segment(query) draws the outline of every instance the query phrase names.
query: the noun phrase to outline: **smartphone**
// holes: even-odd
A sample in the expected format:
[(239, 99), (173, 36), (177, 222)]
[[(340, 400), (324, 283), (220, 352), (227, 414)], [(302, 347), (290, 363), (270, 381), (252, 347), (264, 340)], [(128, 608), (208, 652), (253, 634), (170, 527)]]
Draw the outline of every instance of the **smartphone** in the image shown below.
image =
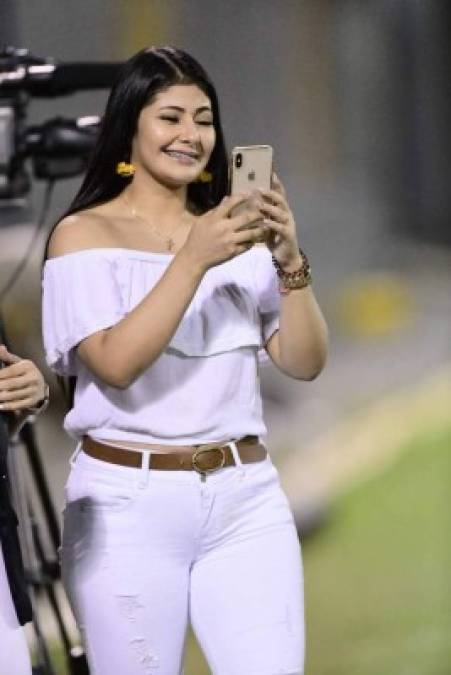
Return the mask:
[[(273, 159), (273, 148), (269, 145), (252, 145), (250, 146), (238, 146), (232, 149), (229, 166), (229, 194), (233, 195), (244, 192), (251, 192), (257, 189), (269, 190), (271, 187), (271, 179)], [(233, 209), (230, 215), (235, 216), (247, 207), (244, 202)], [(257, 226), (257, 222), (249, 226), (251, 228)]]
[(267, 145), (254, 145), (252, 146), (240, 146), (236, 147), (232, 150), (229, 168), (229, 172), (230, 194), (232, 195), (242, 192), (250, 192), (259, 188), (266, 190), (270, 189), (273, 158), (273, 150), (271, 146)]

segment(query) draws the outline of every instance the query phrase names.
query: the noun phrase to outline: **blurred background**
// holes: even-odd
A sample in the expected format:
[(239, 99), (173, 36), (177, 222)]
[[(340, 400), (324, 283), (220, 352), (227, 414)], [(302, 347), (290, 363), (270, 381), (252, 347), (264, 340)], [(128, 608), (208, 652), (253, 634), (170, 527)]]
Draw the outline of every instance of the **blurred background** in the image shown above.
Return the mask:
[[(275, 168), (284, 184), (297, 221), (300, 243), (311, 259), (315, 290), (330, 327), (330, 357), (325, 371), (314, 383), (290, 381), (268, 364), (261, 371), (270, 449), (295, 513), (303, 548), (306, 581), (307, 675), (444, 675), (451, 672), (451, 624), (449, 480), (451, 473), (451, 358), (450, 327), (451, 305), (450, 72), (451, 4), (445, 0), (139, 0), (81, 0), (76, 2), (1, 0), (0, 43), (26, 48), (36, 56), (53, 58), (60, 62), (118, 62), (147, 45), (173, 44), (190, 52), (204, 65), (218, 88), (228, 146), (269, 142), (275, 149)], [(40, 332), (40, 270), (46, 233), (76, 192), (82, 175), (57, 182), (43, 227), (36, 235), (36, 224), (44, 199), (45, 181), (35, 179), (30, 165), (31, 187), (23, 199), (0, 199), (0, 308), (13, 351), (34, 359), (45, 369)], [(52, 405), (35, 426), (36, 438), (55, 509), (60, 512), (72, 443), (61, 430), (64, 406), (52, 373), (45, 371), (52, 386)], [(58, 116), (71, 119), (102, 113), (108, 91), (100, 90), (48, 98), (30, 97), (23, 122), (31, 127)], [(58, 673), (66, 672), (51, 611), (42, 601), (40, 611)], [(209, 672), (190, 636), (186, 675), (202, 675)], [(2, 292), (32, 241), (24, 272), (6, 294)], [(32, 494), (34, 480), (22, 449), (25, 477)], [(0, 109), (8, 103), (0, 89)]]

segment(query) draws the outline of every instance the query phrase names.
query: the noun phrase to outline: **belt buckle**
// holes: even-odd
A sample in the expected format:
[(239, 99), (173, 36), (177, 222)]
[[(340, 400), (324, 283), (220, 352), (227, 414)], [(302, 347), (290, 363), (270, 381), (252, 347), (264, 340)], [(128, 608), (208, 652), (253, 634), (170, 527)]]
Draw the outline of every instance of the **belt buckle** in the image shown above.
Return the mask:
[[(198, 445), (196, 450), (192, 456), (192, 468), (204, 477), (208, 474), (212, 473), (224, 467), (225, 463), (225, 451), (224, 447), (215, 443)], [(203, 468), (198, 465), (197, 460), (199, 456), (207, 452), (211, 452), (213, 450), (219, 451), (220, 455), (220, 460), (218, 465), (211, 468)]]

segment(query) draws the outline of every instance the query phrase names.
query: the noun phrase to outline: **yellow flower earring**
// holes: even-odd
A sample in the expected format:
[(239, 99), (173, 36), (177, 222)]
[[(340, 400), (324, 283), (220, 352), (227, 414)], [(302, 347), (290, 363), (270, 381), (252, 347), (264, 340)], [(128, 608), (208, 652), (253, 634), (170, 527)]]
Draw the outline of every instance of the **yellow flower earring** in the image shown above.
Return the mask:
[(121, 176), (124, 177), (132, 177), (135, 173), (135, 166), (131, 163), (123, 162), (119, 162), (116, 166), (116, 173)]
[(205, 170), (203, 170), (199, 175), (197, 179), (197, 182), (205, 183), (209, 183), (213, 180), (213, 175), (209, 172)]

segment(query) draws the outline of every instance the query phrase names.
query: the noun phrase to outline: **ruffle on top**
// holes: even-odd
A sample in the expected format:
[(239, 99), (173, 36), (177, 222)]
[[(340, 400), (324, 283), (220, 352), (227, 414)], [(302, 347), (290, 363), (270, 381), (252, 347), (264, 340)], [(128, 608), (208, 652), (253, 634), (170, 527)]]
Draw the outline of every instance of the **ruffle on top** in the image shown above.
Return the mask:
[[(83, 339), (96, 332), (113, 326), (138, 304), (156, 284), (172, 259), (172, 255), (143, 252), (126, 249), (104, 248), (80, 251), (49, 260), (45, 263), (43, 282), (43, 331), (47, 362), (57, 372), (64, 375), (77, 375), (77, 366), (74, 348)], [(268, 250), (264, 247), (255, 247), (249, 251), (225, 263), (207, 271), (167, 348), (186, 356), (206, 356), (247, 346), (261, 349), (278, 326), (280, 298), (277, 286), (277, 279)]]

